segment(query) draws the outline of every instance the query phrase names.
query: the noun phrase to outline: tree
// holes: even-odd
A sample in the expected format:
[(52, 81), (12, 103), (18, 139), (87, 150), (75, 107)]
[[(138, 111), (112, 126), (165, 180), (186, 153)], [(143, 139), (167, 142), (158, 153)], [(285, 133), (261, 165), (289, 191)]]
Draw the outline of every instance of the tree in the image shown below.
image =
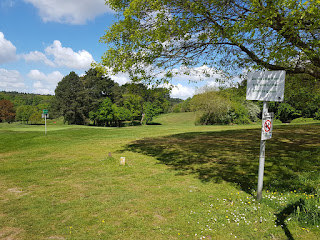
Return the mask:
[(16, 120), (19, 121), (28, 123), (30, 118), (33, 113), (37, 111), (37, 110), (35, 106), (26, 105), (22, 105), (18, 107), (17, 106), (16, 113)]
[(11, 101), (3, 99), (4, 100), (0, 100), (0, 119), (1, 121), (5, 121), (9, 123), (13, 122), (15, 118), (15, 113), (13, 103)]
[(83, 101), (84, 101), (84, 88), (82, 84), (78, 75), (74, 72), (70, 72), (69, 75), (65, 76), (58, 84), (55, 90), (55, 94), (57, 101), (58, 105), (57, 107), (60, 111), (63, 117), (64, 117), (64, 121), (70, 124), (77, 124), (81, 125), (86, 123), (86, 115), (90, 114), (86, 113)]
[(124, 99), (123, 104), (125, 108), (129, 110), (132, 114), (132, 121), (135, 120), (140, 120), (142, 116), (143, 112), (143, 99), (141, 96), (133, 94), (124, 94), (123, 97)]
[(132, 118), (130, 110), (123, 107), (119, 107), (115, 104), (112, 105), (114, 115), (114, 119), (117, 126), (120, 127), (124, 121), (129, 120)]
[(231, 109), (231, 101), (228, 99), (220, 95), (218, 91), (210, 90), (212, 91), (207, 91), (203, 93), (198, 94), (193, 97), (191, 101), (192, 101), (193, 110), (198, 111), (198, 118), (196, 121), (203, 125), (216, 124), (229, 124), (232, 120), (229, 114), (228, 114)]
[(29, 122), (30, 120), (31, 124), (37, 124), (43, 122), (42, 115), (42, 114), (39, 110), (34, 112), (33, 112), (31, 116), (29, 118)]
[(92, 111), (96, 111), (103, 99), (107, 97), (113, 102), (121, 96), (118, 96), (119, 91), (119, 87), (118, 83), (115, 83), (112, 79), (107, 76), (103, 75), (95, 69), (91, 68), (86, 73), (81, 79), (81, 81), (84, 87), (84, 93), (85, 91), (84, 98), (85, 96), (84, 102), (88, 112)]
[(107, 4), (118, 13), (119, 18), (99, 41), (108, 44), (108, 49), (102, 58), (101, 64), (108, 67), (115, 73), (120, 72), (128, 72), (133, 80), (143, 79), (151, 81), (155, 80), (156, 73), (164, 73), (162, 80), (166, 81), (177, 73), (176, 69), (180, 67), (180, 72), (188, 74), (191, 67), (205, 65), (232, 74), (238, 73), (245, 68), (253, 68), (273, 70), (285, 70), (290, 74), (297, 74), (304, 73), (317, 78), (320, 78), (320, 53), (319, 49), (320, 29), (320, 4), (318, 0), (303, 1), (299, 0), (202, 0), (108, 0)]
[(95, 115), (95, 117), (98, 123), (98, 125), (110, 126), (112, 121), (114, 120), (114, 114), (113, 110), (114, 110), (112, 101), (108, 98), (104, 98), (106, 99), (101, 103), (97, 112)]

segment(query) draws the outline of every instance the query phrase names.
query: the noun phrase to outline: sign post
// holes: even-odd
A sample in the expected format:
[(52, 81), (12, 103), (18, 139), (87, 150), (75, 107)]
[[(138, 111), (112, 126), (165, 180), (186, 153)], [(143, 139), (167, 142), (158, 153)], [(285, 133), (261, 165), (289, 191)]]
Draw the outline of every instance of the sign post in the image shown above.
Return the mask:
[(43, 110), (42, 118), (46, 119), (45, 120), (45, 137), (47, 134), (47, 129), (46, 120), (48, 116), (49, 118), (48, 110), (46, 109)]
[(261, 134), (260, 147), (259, 166), (258, 175), (257, 196), (257, 200), (262, 200), (263, 178), (264, 174), (265, 152), (266, 140), (272, 138), (272, 133), (273, 113), (268, 113), (268, 102), (273, 101), (282, 102), (284, 97), (285, 71), (262, 71), (260, 72), (255, 72), (248, 75), (247, 86), (247, 91), (246, 100), (258, 100), (263, 101), (262, 122)]

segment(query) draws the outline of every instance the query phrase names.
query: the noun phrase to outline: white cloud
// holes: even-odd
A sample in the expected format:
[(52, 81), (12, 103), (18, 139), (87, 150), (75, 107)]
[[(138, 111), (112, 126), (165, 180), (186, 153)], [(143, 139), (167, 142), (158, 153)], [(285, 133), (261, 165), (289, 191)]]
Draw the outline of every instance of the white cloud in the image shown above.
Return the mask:
[(93, 20), (97, 16), (109, 12), (114, 12), (105, 4), (105, 0), (24, 0), (25, 2), (30, 3), (39, 10), (39, 14), (44, 22), (55, 22), (73, 24), (85, 24), (89, 20)]
[(0, 89), (4, 91), (14, 91), (27, 92), (26, 90), (26, 86), (23, 78), (19, 72), (15, 70), (12, 70), (0, 69)]
[(122, 85), (131, 81), (129, 77), (129, 74), (125, 73), (121, 73), (114, 75), (110, 75), (111, 79), (116, 82), (120, 85)]
[(173, 69), (172, 71), (174, 75), (173, 79), (180, 81), (186, 81), (197, 82), (205, 80), (206, 81), (215, 81), (222, 78), (222, 73), (217, 72), (217, 70), (213, 68), (211, 68), (205, 65), (203, 65), (203, 66), (191, 68), (182, 67)]
[(79, 52), (75, 52), (70, 48), (68, 48), (62, 47), (61, 41), (55, 40), (51, 46), (49, 46), (45, 49), (45, 53), (48, 55), (52, 55), (54, 58), (54, 63), (58, 66), (63, 66), (71, 68), (80, 69), (88, 69), (91, 67), (91, 63), (94, 62), (93, 56), (88, 52), (84, 50), (78, 51)]
[(6, 40), (3, 33), (1, 31), (0, 33), (0, 64), (16, 60), (16, 48), (10, 41)]
[(25, 60), (29, 62), (32, 61), (38, 62), (42, 62), (49, 66), (53, 67), (56, 65), (50, 60), (49, 60), (45, 54), (41, 52), (35, 51), (34, 51), (27, 54), (23, 54), (21, 55)]
[(180, 84), (176, 84), (172, 89), (171, 93), (171, 97), (174, 98), (186, 99), (193, 96), (195, 92), (195, 91), (194, 87), (184, 86)]
[(53, 94), (58, 82), (61, 81), (64, 76), (58, 71), (55, 71), (47, 75), (43, 73), (36, 69), (32, 70), (28, 73), (28, 77), (33, 80), (35, 80), (34, 84), (33, 85), (34, 91), (35, 93), (44, 94)]

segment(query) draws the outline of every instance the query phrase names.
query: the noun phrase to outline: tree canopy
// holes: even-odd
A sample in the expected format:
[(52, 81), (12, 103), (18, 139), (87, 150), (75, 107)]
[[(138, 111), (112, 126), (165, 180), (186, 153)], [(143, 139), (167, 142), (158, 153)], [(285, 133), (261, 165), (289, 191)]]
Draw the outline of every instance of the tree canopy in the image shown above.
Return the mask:
[[(152, 81), (159, 78), (164, 81), (174, 76), (178, 67), (183, 74), (189, 74), (192, 67), (205, 65), (231, 75), (238, 74), (245, 68), (276, 70), (284, 70), (291, 74), (298, 74), (303, 73), (316, 78), (320, 78), (320, 0), (314, 0), (307, 1), (297, 0), (174, 0), (107, 0), (107, 4), (118, 13), (119, 18), (100, 40), (108, 45), (108, 49), (102, 58), (101, 64), (106, 66), (114, 72), (128, 72), (133, 80), (142, 79)], [(157, 77), (155, 73), (160, 73)]]
[(7, 121), (9, 123), (13, 122), (15, 118), (15, 115), (14, 106), (12, 102), (8, 100), (4, 99), (3, 99), (1, 100), (0, 101), (0, 122), (3, 121)]

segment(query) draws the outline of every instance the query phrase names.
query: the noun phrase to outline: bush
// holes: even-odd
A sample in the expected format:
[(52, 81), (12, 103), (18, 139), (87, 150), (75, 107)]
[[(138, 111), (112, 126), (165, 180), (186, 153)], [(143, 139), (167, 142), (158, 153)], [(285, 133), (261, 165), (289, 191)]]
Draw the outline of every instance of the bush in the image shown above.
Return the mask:
[(250, 119), (249, 118), (248, 109), (242, 104), (238, 102), (232, 102), (232, 108), (230, 112), (229, 113), (231, 120), (232, 123), (239, 124), (247, 124), (251, 123)]
[(222, 96), (220, 96), (218, 91), (211, 91), (209, 92), (202, 93), (194, 96), (192, 100), (192, 106), (193, 110), (197, 111), (199, 116), (201, 116), (197, 118), (197, 123), (204, 125), (223, 124), (227, 124), (231, 122), (231, 118), (229, 113), (232, 108), (230, 100), (229, 100)]
[(297, 118), (291, 121), (291, 123), (309, 123), (314, 122), (316, 121), (312, 118), (305, 118), (299, 117), (301, 118)]
[(289, 122), (294, 119), (300, 117), (301, 117), (301, 111), (296, 110), (296, 109), (287, 103), (281, 103), (278, 108), (277, 117), (283, 122)]
[(251, 101), (245, 101), (245, 105), (248, 111), (248, 115), (249, 119), (253, 122), (257, 122), (259, 120), (259, 116), (261, 112), (260, 107)]
[(315, 114), (315, 115), (314, 119), (319, 120), (320, 120), (320, 108)]

